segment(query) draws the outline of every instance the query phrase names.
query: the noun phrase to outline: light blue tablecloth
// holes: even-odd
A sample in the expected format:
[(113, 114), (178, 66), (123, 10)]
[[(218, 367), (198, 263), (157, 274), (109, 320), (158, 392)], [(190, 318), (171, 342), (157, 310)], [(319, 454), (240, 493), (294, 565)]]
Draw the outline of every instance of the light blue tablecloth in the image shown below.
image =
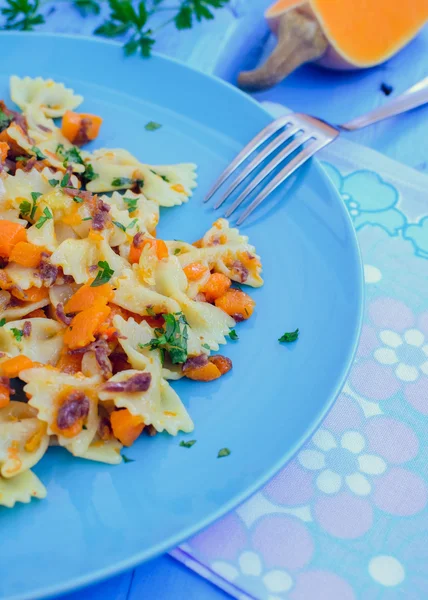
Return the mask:
[[(428, 74), (428, 28), (401, 53), (385, 65), (368, 71), (344, 74), (332, 73), (312, 67), (302, 68), (273, 90), (255, 95), (259, 99), (287, 104), (293, 109), (320, 116), (334, 122), (346, 121), (388, 100), (380, 90), (380, 84), (384, 82), (394, 87), (394, 93), (398, 93)], [(235, 1), (234, 10), (226, 9), (218, 12), (215, 22), (205, 23), (191, 31), (179, 33), (172, 29), (166, 29), (159, 41), (158, 50), (186, 61), (197, 68), (217, 74), (233, 82), (238, 71), (263, 56), (267, 32), (260, 15), (268, 0)], [(88, 589), (66, 596), (67, 600), (139, 600), (143, 599), (188, 600), (220, 600), (227, 597), (224, 593), (169, 557), (161, 557), (130, 572)], [(428, 172), (428, 130), (426, 112), (419, 111), (353, 134), (353, 141), (362, 143), (419, 170)], [(93, 18), (83, 20), (77, 11), (64, 3), (50, 3), (55, 9), (41, 30), (89, 35), (100, 19)]]

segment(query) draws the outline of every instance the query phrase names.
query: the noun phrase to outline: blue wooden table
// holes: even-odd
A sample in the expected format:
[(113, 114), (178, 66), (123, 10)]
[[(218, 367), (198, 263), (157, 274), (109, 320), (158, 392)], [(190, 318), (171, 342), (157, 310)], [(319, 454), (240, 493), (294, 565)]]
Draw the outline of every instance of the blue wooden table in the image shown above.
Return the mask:
[[(302, 68), (273, 90), (254, 94), (258, 100), (283, 103), (293, 109), (322, 117), (334, 123), (340, 123), (372, 109), (389, 100), (380, 89), (381, 83), (393, 86), (393, 96), (428, 75), (428, 27), (406, 49), (386, 64), (363, 72), (345, 73), (330, 72), (313, 67)], [(232, 10), (226, 9), (217, 13), (215, 21), (203, 24), (190, 32), (177, 33), (174, 29), (165, 29), (157, 47), (160, 51), (186, 61), (197, 68), (214, 73), (233, 83), (239, 70), (250, 67), (263, 58), (269, 48), (268, 33), (261, 17), (264, 7), (269, 4), (269, 0), (236, 0)], [(225, 594), (168, 556), (163, 556), (105, 582), (66, 596), (66, 600), (202, 600), (221, 600)], [(424, 125), (427, 121), (428, 112), (422, 109), (348, 136), (357, 143), (366, 145), (419, 170), (428, 172), (428, 139)], [(41, 30), (89, 35), (98, 23), (100, 18), (82, 19), (78, 12), (63, 3), (52, 3), (48, 9), (55, 9)]]

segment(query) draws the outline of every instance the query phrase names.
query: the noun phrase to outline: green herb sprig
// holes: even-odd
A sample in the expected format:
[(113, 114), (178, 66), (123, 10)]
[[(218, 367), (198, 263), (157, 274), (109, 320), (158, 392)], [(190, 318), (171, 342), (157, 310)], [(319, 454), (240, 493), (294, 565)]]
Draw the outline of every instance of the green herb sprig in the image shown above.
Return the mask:
[[(180, 0), (176, 6), (163, 6), (164, 0), (142, 0), (136, 3), (131, 0), (108, 0), (110, 12), (109, 16), (93, 33), (109, 38), (125, 38), (124, 51), (127, 56), (138, 53), (145, 58), (150, 56), (156, 40), (156, 33), (172, 22), (179, 31), (192, 28), (195, 22), (214, 19), (213, 10), (226, 6), (230, 0)], [(42, 11), (42, 3), (38, 0), (6, 0), (5, 5), (0, 12), (5, 18), (4, 29), (11, 29), (25, 31), (32, 31), (36, 27), (45, 23), (45, 16)], [(100, 0), (75, 0), (68, 2), (78, 10), (83, 17), (100, 14)], [(168, 17), (155, 27), (151, 24), (155, 21), (154, 16), (165, 13)]]
[(173, 364), (182, 364), (187, 360), (188, 352), (187, 344), (188, 336), (187, 322), (183, 313), (175, 313), (173, 314), (162, 314), (165, 323), (163, 328), (157, 328), (154, 330), (156, 337), (146, 344), (139, 345), (142, 349), (148, 347), (152, 350), (159, 350), (163, 360), (167, 352)]
[(299, 329), (294, 330), (296, 331), (290, 332), (286, 332), (277, 340), (281, 343), (289, 343), (293, 342), (297, 340), (299, 336)]
[(91, 287), (97, 287), (109, 282), (114, 273), (114, 270), (110, 268), (110, 266), (107, 261), (99, 261), (98, 264), (99, 270), (95, 279), (91, 284)]

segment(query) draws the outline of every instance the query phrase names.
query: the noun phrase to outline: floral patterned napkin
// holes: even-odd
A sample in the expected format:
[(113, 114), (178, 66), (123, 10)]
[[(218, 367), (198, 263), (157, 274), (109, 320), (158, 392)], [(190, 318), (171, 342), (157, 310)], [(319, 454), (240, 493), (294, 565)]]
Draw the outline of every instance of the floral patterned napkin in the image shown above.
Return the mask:
[(366, 289), (365, 319), (355, 363), (341, 395), (320, 428), (292, 461), (263, 489), (236, 510), (172, 552), (173, 556), (238, 599), (277, 600), (380, 600), (419, 599), (428, 597), (428, 512), (428, 177), (368, 149), (339, 139), (321, 156), (324, 167), (345, 202), (357, 231), (363, 258)]

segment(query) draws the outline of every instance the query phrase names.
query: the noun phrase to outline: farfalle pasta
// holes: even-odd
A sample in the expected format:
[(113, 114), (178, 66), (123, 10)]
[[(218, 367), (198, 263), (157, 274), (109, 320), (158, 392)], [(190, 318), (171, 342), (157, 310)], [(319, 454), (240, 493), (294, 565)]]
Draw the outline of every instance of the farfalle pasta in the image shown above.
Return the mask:
[(148, 165), (124, 150), (103, 148), (89, 152), (81, 147), (97, 137), (103, 119), (99, 116), (73, 112), (84, 99), (62, 84), (39, 78), (11, 78), (11, 98), (23, 112), (16, 112), (0, 102), (0, 505), (9, 506), (47, 495), (44, 486), (30, 469), (39, 462), (50, 445), (58, 445), (75, 456), (114, 465), (122, 462), (121, 447), (132, 445), (140, 435), (165, 431), (171, 435), (194, 430), (192, 419), (170, 382), (183, 377), (202, 382), (218, 379), (233, 367), (229, 358), (211, 354), (224, 345), (237, 322), (250, 318), (256, 304), (236, 283), (257, 287), (263, 284), (260, 259), (248, 239), (220, 218), (209, 231), (194, 243), (159, 239), (156, 232), (161, 211), (188, 201), (196, 184), (195, 164)]

